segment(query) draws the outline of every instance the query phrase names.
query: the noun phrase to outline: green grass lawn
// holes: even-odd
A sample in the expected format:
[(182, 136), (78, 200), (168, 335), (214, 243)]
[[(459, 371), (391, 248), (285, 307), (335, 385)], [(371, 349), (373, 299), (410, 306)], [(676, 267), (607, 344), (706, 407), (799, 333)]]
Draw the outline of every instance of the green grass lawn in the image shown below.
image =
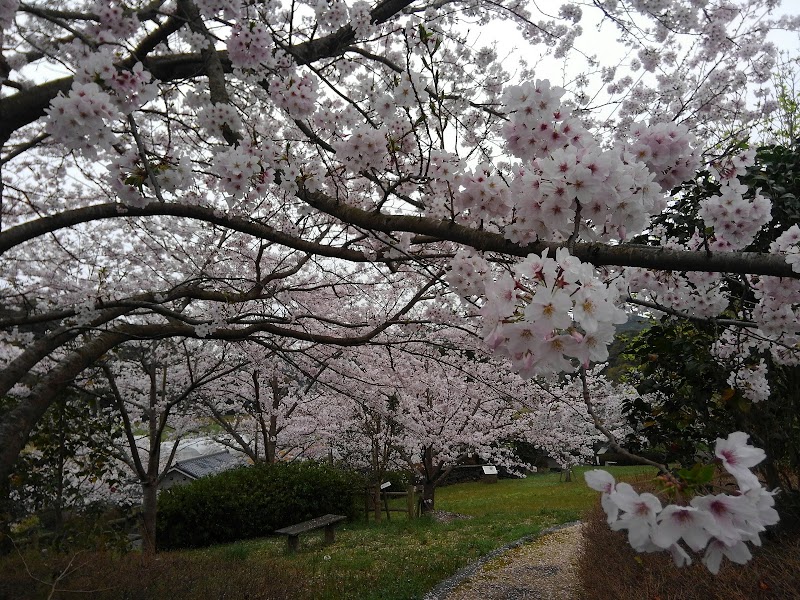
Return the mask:
[[(427, 517), (411, 520), (401, 513), (391, 513), (391, 520), (347, 523), (337, 527), (336, 544), (324, 546), (322, 531), (302, 535), (299, 553), (289, 554), (285, 538), (262, 538), (202, 549), (159, 553), (149, 564), (132, 554), (117, 559), (107, 555), (90, 559), (58, 585), (63, 588), (93, 590), (91, 598), (126, 598), (147, 600), (166, 597), (171, 600), (216, 598), (407, 600), (421, 597), (435, 585), (475, 559), (503, 545), (556, 524), (577, 520), (598, 501), (598, 494), (585, 485), (582, 475), (588, 468), (578, 468), (571, 483), (560, 481), (558, 474), (540, 474), (521, 480), (501, 480), (496, 484), (468, 483), (439, 488), (436, 492), (436, 509), (468, 515), (473, 518), (440, 524)], [(0, 578), (0, 597), (47, 598), (47, 588), (34, 586), (20, 563), (5, 562), (0, 569), (8, 575)], [(641, 477), (655, 470), (641, 467), (613, 467), (609, 469), (617, 478)], [(34, 571), (54, 573), (52, 565), (28, 563)], [(54, 595), (56, 598), (74, 598), (74, 592)], [(20, 597), (19, 589), (31, 592)]]
[[(294, 555), (287, 554), (285, 539), (261, 539), (196, 551), (229, 559), (236, 556), (241, 560), (259, 560), (278, 569), (298, 570), (313, 583), (307, 598), (404, 600), (421, 597), (435, 585), (475, 559), (505, 544), (554, 525), (579, 519), (598, 499), (598, 494), (584, 484), (582, 474), (589, 468), (578, 468), (571, 483), (561, 482), (558, 474), (542, 474), (519, 480), (501, 480), (495, 484), (469, 483), (439, 488), (436, 493), (436, 509), (471, 515), (472, 519), (441, 523), (425, 518), (409, 521), (402, 513), (391, 513), (391, 521), (347, 523), (337, 529), (337, 543), (325, 547), (318, 532), (302, 535), (300, 551)], [(611, 467), (610, 471), (618, 478), (654, 473), (654, 469), (639, 467)]]

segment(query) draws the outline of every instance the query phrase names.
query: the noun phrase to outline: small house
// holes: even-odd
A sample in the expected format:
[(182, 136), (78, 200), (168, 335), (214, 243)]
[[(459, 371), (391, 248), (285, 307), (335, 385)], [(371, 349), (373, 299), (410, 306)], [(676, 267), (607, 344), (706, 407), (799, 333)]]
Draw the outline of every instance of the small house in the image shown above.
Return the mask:
[(233, 468), (247, 464), (243, 456), (231, 454), (227, 449), (213, 454), (197, 456), (176, 462), (167, 472), (159, 487), (160, 491), (178, 485), (182, 485), (203, 477), (220, 473)]

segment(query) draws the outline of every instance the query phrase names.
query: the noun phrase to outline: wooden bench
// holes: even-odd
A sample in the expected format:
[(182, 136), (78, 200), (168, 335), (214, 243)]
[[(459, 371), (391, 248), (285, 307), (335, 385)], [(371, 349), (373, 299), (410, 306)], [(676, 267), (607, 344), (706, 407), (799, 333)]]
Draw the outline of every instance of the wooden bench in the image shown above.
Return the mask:
[(317, 518), (274, 531), (276, 534), (287, 535), (288, 546), (289, 552), (294, 552), (298, 550), (299, 544), (299, 535), (303, 533), (322, 528), (325, 528), (325, 543), (330, 544), (335, 541), (335, 537), (334, 529), (335, 525), (347, 519), (346, 516), (332, 514), (328, 514)]

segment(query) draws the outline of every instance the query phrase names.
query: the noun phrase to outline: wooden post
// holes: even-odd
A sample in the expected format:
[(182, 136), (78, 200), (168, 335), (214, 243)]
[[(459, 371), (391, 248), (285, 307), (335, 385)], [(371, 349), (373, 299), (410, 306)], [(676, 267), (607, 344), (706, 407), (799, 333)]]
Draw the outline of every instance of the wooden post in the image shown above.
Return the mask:
[(332, 524), (325, 527), (325, 544), (330, 544), (334, 543), (335, 539), (335, 532), (334, 525)]
[(388, 498), (387, 494), (383, 493), (382, 494), (383, 498), (383, 502), (386, 514), (387, 521), (388, 520), (390, 520), (390, 512), (388, 504)]
[(299, 547), (299, 535), (287, 535), (288, 548), (290, 552), (297, 552)]
[(414, 519), (415, 515), (415, 505), (414, 492), (415, 488), (413, 484), (407, 487), (407, 514), (409, 520)]
[(372, 507), (374, 512), (375, 522), (381, 522), (381, 489), (379, 484), (376, 484), (372, 490)]

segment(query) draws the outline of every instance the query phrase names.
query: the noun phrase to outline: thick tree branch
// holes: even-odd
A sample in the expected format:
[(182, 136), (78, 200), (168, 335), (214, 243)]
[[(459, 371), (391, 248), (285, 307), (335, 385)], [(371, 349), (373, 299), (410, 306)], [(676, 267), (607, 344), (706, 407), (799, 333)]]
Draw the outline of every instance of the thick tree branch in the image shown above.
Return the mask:
[(312, 242), (281, 232), (267, 225), (246, 218), (226, 215), (216, 210), (206, 207), (168, 203), (152, 203), (142, 207), (130, 207), (117, 203), (105, 203), (71, 210), (18, 225), (0, 233), (0, 255), (11, 248), (40, 236), (60, 229), (96, 220), (125, 217), (156, 216), (173, 216), (199, 220), (244, 233), (314, 255), (338, 258), (354, 262), (369, 262), (371, 259), (359, 251)]
[[(266, 225), (240, 217), (228, 216), (207, 207), (166, 203), (152, 203), (144, 207), (128, 207), (114, 202), (71, 210), (18, 225), (0, 233), (0, 254), (24, 242), (66, 227), (95, 220), (124, 217), (149, 216), (174, 216), (201, 220), (312, 254), (359, 262), (375, 261), (359, 251), (311, 242), (280, 232)], [(628, 266), (670, 271), (695, 271), (763, 275), (800, 279), (781, 255), (740, 252), (708, 253), (676, 250), (633, 244), (611, 245), (596, 243), (576, 243), (573, 254), (583, 261), (599, 266)], [(524, 246), (512, 243), (499, 234), (470, 228), (447, 221), (415, 216), (393, 215), (368, 211), (342, 203), (320, 192), (312, 192), (301, 188), (298, 197), (319, 210), (339, 219), (345, 224), (385, 233), (410, 232), (424, 237), (411, 241), (417, 243), (445, 240), (470, 246), (480, 251), (522, 256), (534, 253), (539, 254), (548, 248), (552, 256), (560, 244), (540, 242)], [(378, 258), (377, 262), (389, 262), (387, 258)]]
[[(597, 243), (579, 243), (574, 245), (574, 255), (583, 261), (599, 266), (629, 266), (662, 270), (719, 272), (766, 275), (793, 278), (800, 278), (800, 274), (794, 273), (783, 256), (744, 252), (709, 253), (675, 250), (633, 244), (613, 245)], [(386, 233), (404, 231), (428, 237), (432, 240), (446, 240), (468, 245), (480, 251), (495, 252), (518, 256), (526, 256), (532, 253), (539, 254), (548, 248), (552, 256), (561, 245), (556, 243), (539, 242), (525, 246), (512, 243), (499, 234), (470, 228), (450, 222), (415, 216), (395, 215), (371, 212), (342, 203), (320, 192), (311, 192), (301, 187), (298, 196), (312, 206), (339, 219), (344, 223)], [(413, 244), (424, 240), (412, 240)]]
[[(68, 93), (74, 78), (70, 76), (38, 85), (4, 98), (0, 99), (0, 145), (10, 138), (14, 131), (39, 119), (59, 92)], [(208, 75), (205, 68), (209, 64), (219, 65), (224, 73), (229, 73), (233, 70), (226, 50), (214, 51), (215, 58), (198, 54), (179, 54), (142, 61), (155, 79), (166, 82), (182, 79), (191, 79)], [(291, 47), (289, 51), (299, 64), (307, 64), (343, 54), (355, 40), (355, 33), (349, 24), (332, 34)], [(400, 13), (411, 4), (413, 0), (387, 0), (378, 4), (371, 12), (374, 23), (383, 23)], [(177, 30), (182, 23), (177, 20), (169, 20), (162, 32)], [(135, 63), (144, 52), (140, 52), (123, 63), (132, 67), (131, 60)]]

